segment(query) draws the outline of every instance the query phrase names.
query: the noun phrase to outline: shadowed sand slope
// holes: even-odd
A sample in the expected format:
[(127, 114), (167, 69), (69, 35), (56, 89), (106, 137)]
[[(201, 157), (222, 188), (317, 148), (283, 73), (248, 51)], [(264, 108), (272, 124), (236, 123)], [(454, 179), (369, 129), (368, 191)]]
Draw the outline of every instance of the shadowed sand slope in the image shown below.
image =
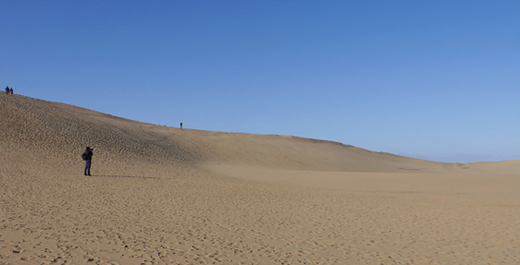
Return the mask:
[(104, 163), (110, 163), (110, 168), (122, 161), (132, 161), (140, 166), (147, 165), (161, 164), (187, 168), (210, 164), (224, 164), (281, 169), (362, 172), (426, 172), (430, 173), (452, 171), (464, 173), (486, 172), (490, 173), (519, 173), (520, 161), (511, 161), (498, 163), (456, 164), (438, 163), (415, 159), (384, 153), (373, 152), (340, 143), (287, 136), (279, 136), (227, 133), (192, 130), (183, 130), (132, 121), (64, 104), (48, 102), (21, 96), (1, 96), (1, 148), (5, 148), (4, 153), (20, 150), (24, 157), (27, 153), (38, 154), (42, 153), (51, 158), (46, 163), (58, 162), (76, 164), (79, 156), (86, 146), (92, 146), (95, 150), (96, 164), (103, 169)]
[[(132, 121), (69, 105), (43, 101), (18, 95), (0, 95), (0, 264), (334, 264), (518, 264), (520, 257), (520, 161), (466, 164), (438, 163), (371, 151), (338, 143), (287, 136), (240, 134), (171, 128)], [(87, 145), (94, 148), (92, 177), (83, 176), (83, 162), (79, 156)]]

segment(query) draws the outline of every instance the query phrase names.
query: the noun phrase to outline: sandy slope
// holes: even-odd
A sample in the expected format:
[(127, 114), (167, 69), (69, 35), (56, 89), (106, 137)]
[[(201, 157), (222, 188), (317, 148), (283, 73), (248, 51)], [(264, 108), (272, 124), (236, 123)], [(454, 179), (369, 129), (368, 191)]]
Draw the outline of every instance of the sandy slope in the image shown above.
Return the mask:
[[(162, 127), (123, 119), (63, 104), (47, 102), (17, 95), (0, 94), (0, 187), (1, 191), (0, 224), (0, 264), (325, 264), (520, 264), (520, 160), (497, 163), (456, 164), (437, 163), (370, 151), (337, 143), (292, 137), (223, 133)], [(82, 176), (83, 163), (79, 156), (86, 146), (94, 146), (93, 177)]]

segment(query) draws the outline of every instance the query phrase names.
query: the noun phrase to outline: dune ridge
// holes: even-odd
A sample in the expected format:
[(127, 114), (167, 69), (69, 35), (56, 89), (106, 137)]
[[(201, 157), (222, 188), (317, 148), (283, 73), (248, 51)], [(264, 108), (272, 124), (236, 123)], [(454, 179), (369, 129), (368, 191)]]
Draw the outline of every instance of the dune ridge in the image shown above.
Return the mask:
[(128, 159), (142, 160), (146, 163), (159, 163), (164, 161), (177, 167), (195, 167), (201, 164), (235, 164), (283, 169), (358, 172), (404, 172), (408, 170), (432, 173), (461, 169), (460, 173), (482, 173), (487, 167), (494, 168), (492, 172), (519, 173), (520, 161), (510, 161), (490, 163), (478, 163), (458, 164), (433, 162), (390, 154), (370, 151), (336, 142), (288, 136), (229, 133), (173, 128), (138, 122), (60, 103), (47, 102), (18, 95), (2, 97), (2, 129), (2, 143), (28, 149), (39, 149), (47, 155), (57, 155), (56, 159), (64, 160), (73, 163), (77, 162), (77, 153), (82, 151), (86, 146), (93, 146), (99, 152), (95, 155), (102, 161), (108, 160), (112, 162)]
[[(0, 264), (350, 264), (517, 264), (520, 259), (520, 161), (459, 164), (440, 163), (375, 152), (335, 142), (287, 136), (216, 132), (166, 127), (129, 120), (78, 107), (15, 95), (2, 95), (0, 99), (0, 179), (1, 183), (0, 232)], [(86, 146), (94, 146), (93, 177), (82, 176), (83, 163), (80, 156)]]

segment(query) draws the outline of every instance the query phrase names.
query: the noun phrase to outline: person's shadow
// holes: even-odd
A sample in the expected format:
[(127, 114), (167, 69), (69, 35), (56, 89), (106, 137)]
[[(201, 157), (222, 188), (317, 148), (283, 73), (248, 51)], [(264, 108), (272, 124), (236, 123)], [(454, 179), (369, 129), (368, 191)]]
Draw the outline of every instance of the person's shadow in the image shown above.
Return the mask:
[(91, 175), (91, 177), (108, 178), (131, 178), (148, 179), (167, 179), (165, 178), (154, 177), (140, 176), (134, 176), (116, 175)]

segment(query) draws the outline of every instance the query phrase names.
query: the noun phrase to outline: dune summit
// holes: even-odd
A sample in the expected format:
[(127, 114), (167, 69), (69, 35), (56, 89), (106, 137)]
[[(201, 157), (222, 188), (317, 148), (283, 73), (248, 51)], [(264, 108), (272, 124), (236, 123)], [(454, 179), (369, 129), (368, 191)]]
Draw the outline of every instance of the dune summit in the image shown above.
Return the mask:
[[(285, 136), (214, 132), (172, 128), (128, 120), (73, 106), (2, 93), (0, 97), (0, 187), (1, 191), (0, 224), (0, 264), (348, 264), (519, 264), (520, 257), (520, 161), (461, 164), (440, 163), (375, 152), (334, 142)], [(83, 176), (84, 162), (79, 157), (87, 145), (94, 148), (92, 177)]]

